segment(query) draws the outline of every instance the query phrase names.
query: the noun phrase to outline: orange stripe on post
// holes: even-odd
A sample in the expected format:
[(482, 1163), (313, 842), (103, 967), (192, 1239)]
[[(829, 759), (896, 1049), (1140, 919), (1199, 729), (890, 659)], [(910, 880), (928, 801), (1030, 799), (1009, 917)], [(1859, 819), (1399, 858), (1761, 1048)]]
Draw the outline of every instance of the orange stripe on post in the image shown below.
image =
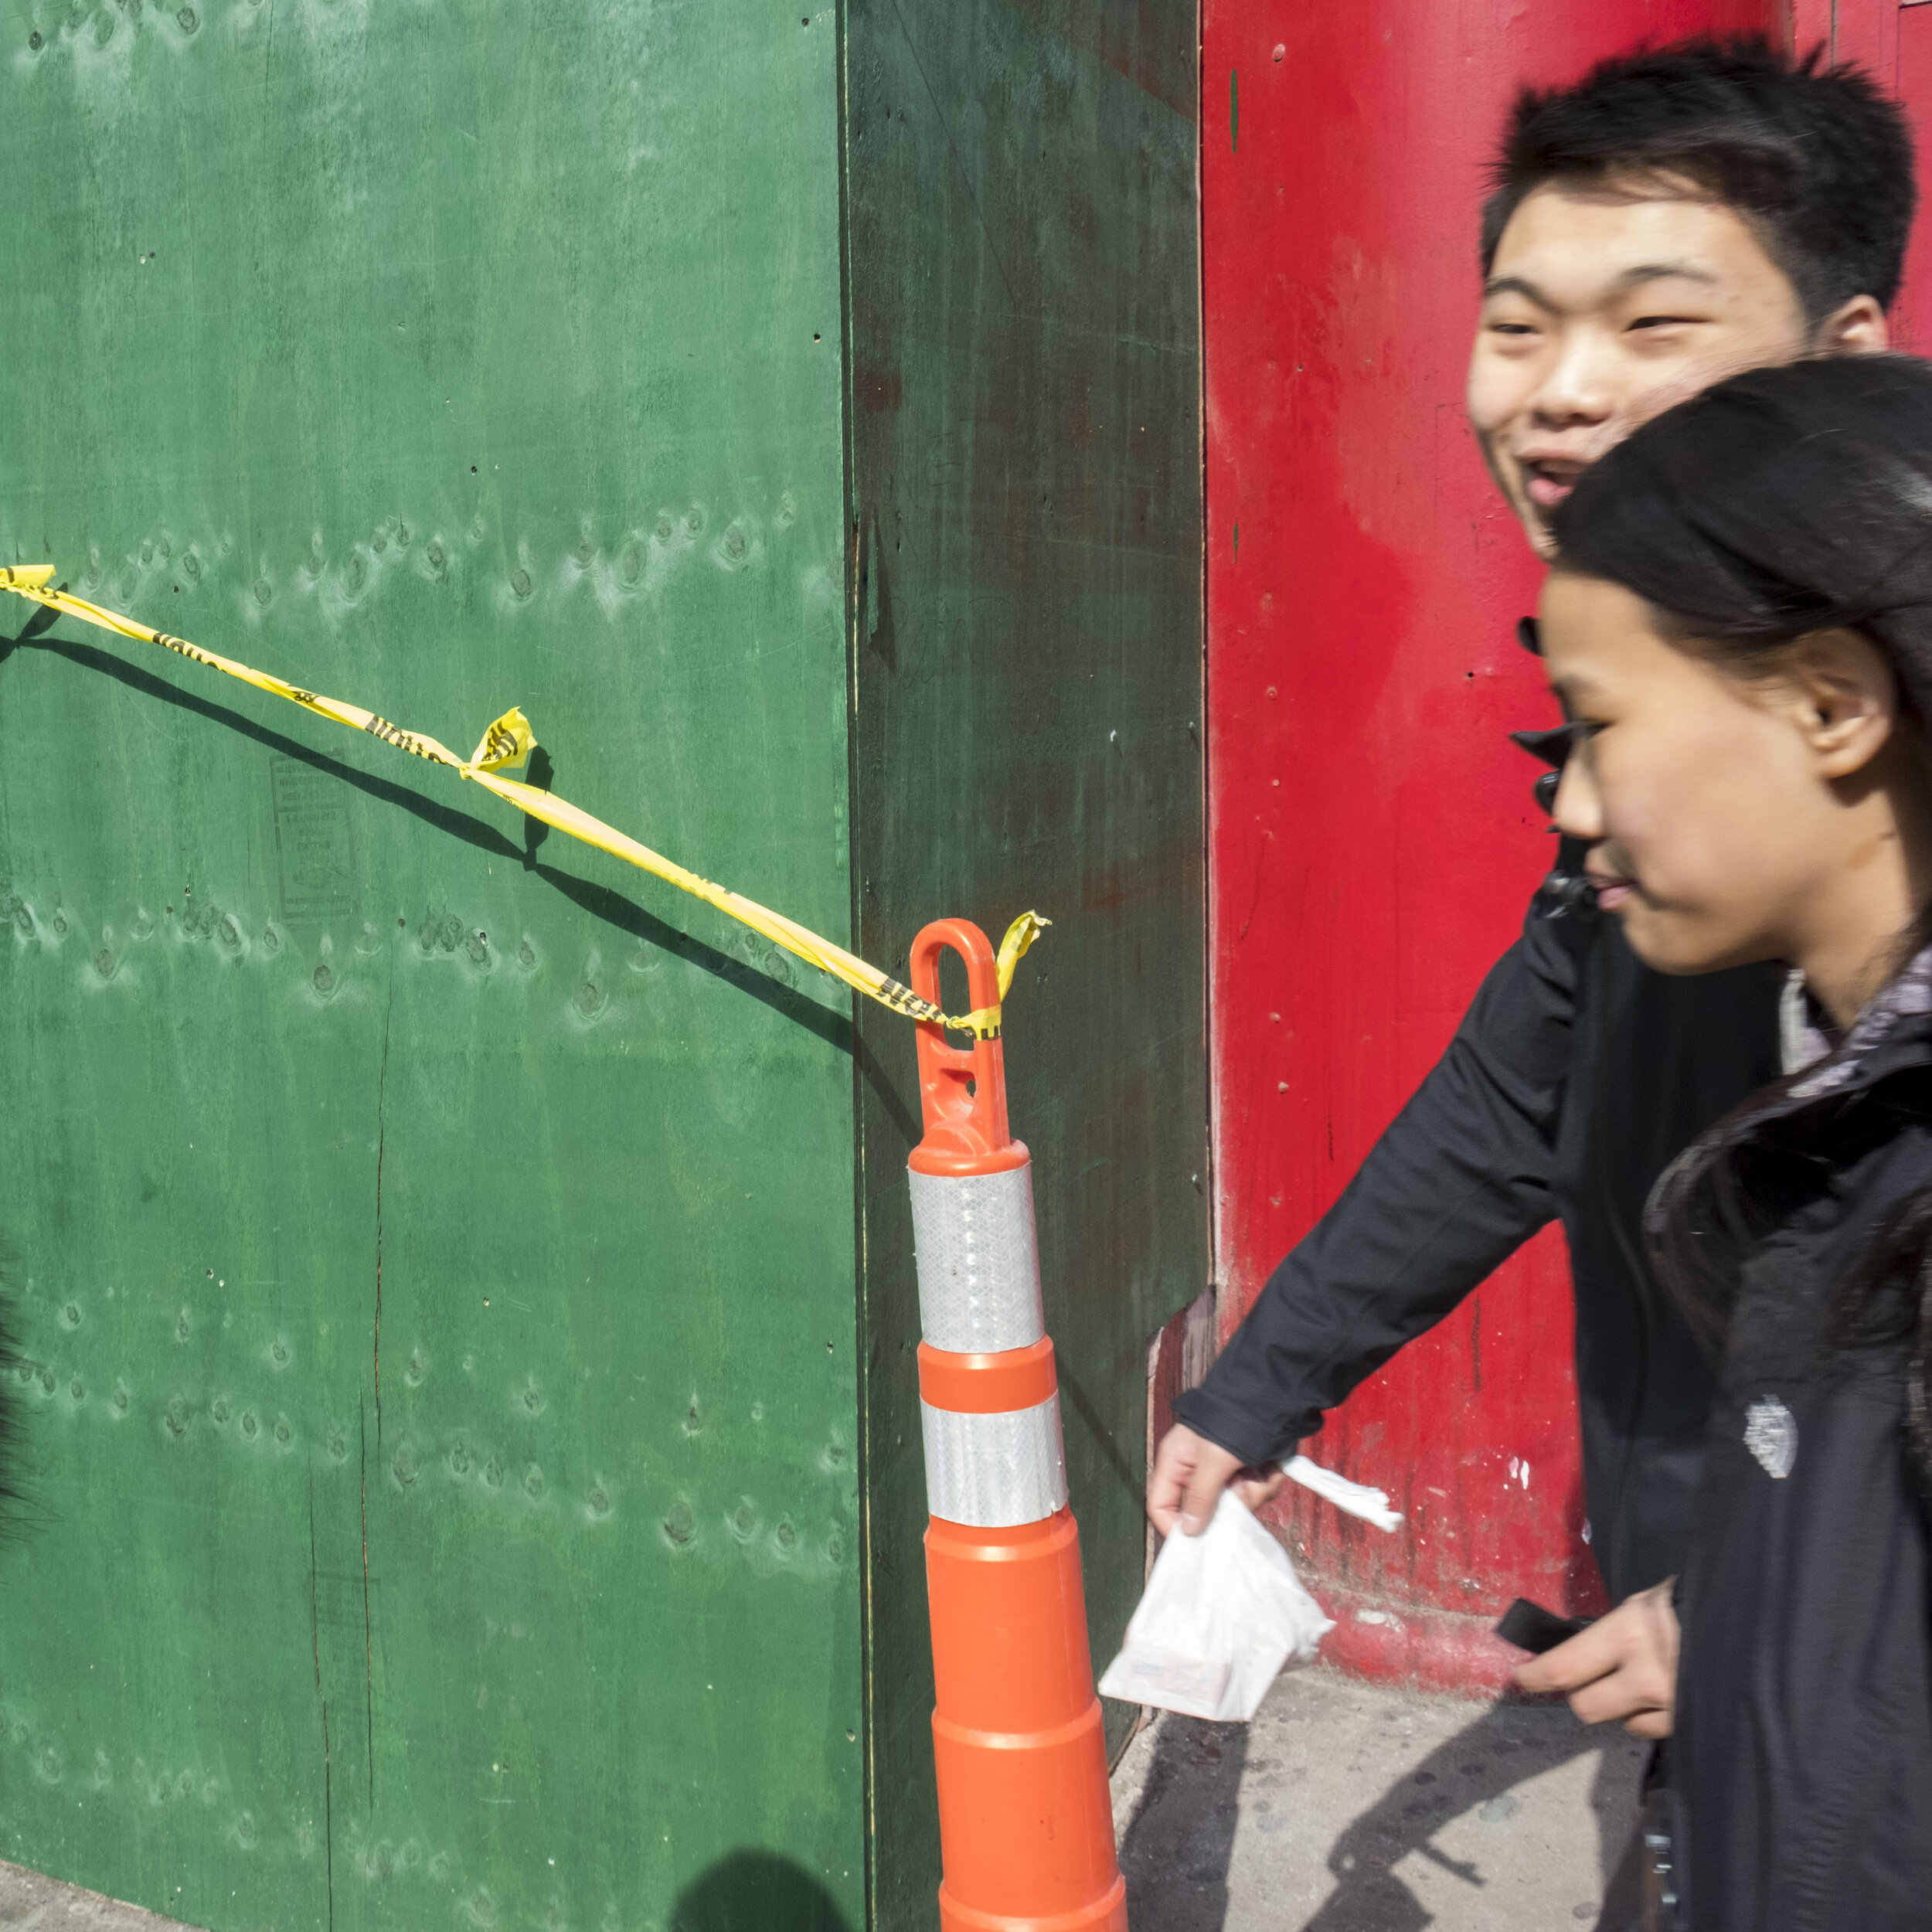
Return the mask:
[(1057, 1393), (1052, 1339), (1044, 1337), (1029, 1347), (993, 1353), (957, 1353), (935, 1349), (922, 1341), (918, 1351), (921, 1397), (930, 1407), (955, 1413), (984, 1414), (1005, 1413), (1036, 1407)]

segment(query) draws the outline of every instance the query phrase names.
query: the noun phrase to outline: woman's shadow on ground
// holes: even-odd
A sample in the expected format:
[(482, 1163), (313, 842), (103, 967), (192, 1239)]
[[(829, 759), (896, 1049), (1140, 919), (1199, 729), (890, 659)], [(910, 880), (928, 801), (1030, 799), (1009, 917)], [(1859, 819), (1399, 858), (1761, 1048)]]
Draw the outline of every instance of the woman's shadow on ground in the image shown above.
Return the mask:
[[(1268, 1726), (1266, 1708), (1252, 1728), (1169, 1716), (1162, 1723), (1145, 1786), (1124, 1836), (1121, 1852), (1131, 1920), (1171, 1932), (1219, 1932), (1230, 1916), (1230, 1868), (1237, 1826), (1253, 1836), (1253, 1850), (1243, 1852), (1242, 1923), (1300, 1928), (1300, 1932), (1420, 1932), (1436, 1919), (1395, 1869), (1412, 1855), (1428, 1860), (1479, 1895), (1485, 1876), (1433, 1842), (1440, 1828), (1471, 1811), (1502, 1822), (1515, 1811), (1512, 1788), (1582, 1755), (1599, 1757), (1589, 1802), (1596, 1822), (1599, 1869), (1606, 1888), (1629, 1841), (1635, 1817), (1635, 1753), (1620, 1730), (1586, 1730), (1561, 1708), (1515, 1699), (1472, 1709), (1472, 1722), (1418, 1760), (1400, 1753), (1405, 1768), (1334, 1837), (1325, 1855), (1335, 1888), (1312, 1911), (1298, 1914), (1285, 1899), (1268, 1906), (1268, 1838), (1293, 1828), (1310, 1779), (1325, 1776), (1321, 1764), (1296, 1763), (1281, 1746), (1295, 1726)], [(1304, 1884), (1305, 1835), (1295, 1832), (1294, 1852), (1283, 1843), (1282, 1883)], [(1326, 1774), (1343, 1779), (1351, 1774), (1337, 1755)]]

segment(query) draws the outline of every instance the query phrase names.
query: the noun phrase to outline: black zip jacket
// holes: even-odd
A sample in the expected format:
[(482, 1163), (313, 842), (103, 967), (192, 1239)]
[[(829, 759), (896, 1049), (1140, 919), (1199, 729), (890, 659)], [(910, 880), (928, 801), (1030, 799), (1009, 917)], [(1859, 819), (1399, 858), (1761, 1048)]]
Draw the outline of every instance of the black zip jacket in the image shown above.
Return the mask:
[(1679, 1606), (1683, 1625), (1673, 1764), (1681, 1921), (1699, 1932), (1903, 1932), (1932, 1924), (1932, 1609), (1926, 1524), (1906, 1429), (1920, 1284), (1913, 1285), (1897, 1340), (1851, 1349), (1833, 1345), (1832, 1315), (1841, 1293), (1893, 1210), (1932, 1181), (1932, 952), (1925, 954), (1862, 1015), (1841, 1051), (1801, 1077), (1747, 1128), (1734, 1172), (1772, 1232), (1753, 1243), (1740, 1270)]
[[(1667, 978), (1641, 965), (1624, 942), (1617, 922), (1547, 882), (1533, 901), (1521, 937), (1492, 969), (1444, 1056), (1381, 1138), (1337, 1202), (1279, 1266), (1201, 1386), (1182, 1397), (1175, 1413), (1196, 1432), (1253, 1463), (1282, 1457), (1396, 1349), (1444, 1318), (1508, 1256), (1553, 1218), (1561, 1216), (1569, 1240), (1577, 1303), (1576, 1362), (1592, 1549), (1614, 1600), (1679, 1570), (1713, 1380), (1708, 1364), (1643, 1259), (1642, 1206), (1658, 1174), (1697, 1134), (1778, 1073), (1778, 970), (1758, 966), (1696, 978)], [(1566, 844), (1553, 880), (1574, 876), (1581, 860)]]

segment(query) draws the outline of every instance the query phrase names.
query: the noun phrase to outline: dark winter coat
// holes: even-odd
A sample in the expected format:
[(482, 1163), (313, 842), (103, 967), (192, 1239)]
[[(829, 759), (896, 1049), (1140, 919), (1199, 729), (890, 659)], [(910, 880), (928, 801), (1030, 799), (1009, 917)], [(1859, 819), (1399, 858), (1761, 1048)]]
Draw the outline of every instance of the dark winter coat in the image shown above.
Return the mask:
[(1760, 1227), (1739, 1271), (1689, 1560), (1679, 1594), (1682, 1632), (1673, 1766), (1678, 1870), (1688, 1882), (1686, 1922), (1698, 1932), (1899, 1932), (1932, 1925), (1932, 1611), (1926, 1521), (1905, 1432), (1920, 1285), (1893, 1304), (1905, 1311), (1895, 1339), (1876, 1345), (1835, 1346), (1832, 1315), (1844, 1287), (1897, 1207), (1932, 1184), (1932, 951), (1862, 1015), (1841, 1050), (1803, 1076), (1748, 1128), (1735, 1168)]
[(1532, 903), (1522, 936), (1492, 969), (1451, 1045), (1332, 1209), (1278, 1267), (1201, 1387), (1182, 1397), (1176, 1412), (1196, 1431), (1251, 1462), (1282, 1456), (1400, 1345), (1444, 1318), (1508, 1256), (1553, 1218), (1561, 1217), (1569, 1240), (1577, 1303), (1576, 1356), (1587, 1495), (1595, 1555), (1614, 1600), (1679, 1570), (1713, 1384), (1709, 1366), (1643, 1258), (1642, 1206), (1661, 1171), (1702, 1130), (1779, 1073), (1777, 970), (1753, 967), (1698, 978), (1665, 978), (1636, 961), (1614, 920), (1546, 887)]

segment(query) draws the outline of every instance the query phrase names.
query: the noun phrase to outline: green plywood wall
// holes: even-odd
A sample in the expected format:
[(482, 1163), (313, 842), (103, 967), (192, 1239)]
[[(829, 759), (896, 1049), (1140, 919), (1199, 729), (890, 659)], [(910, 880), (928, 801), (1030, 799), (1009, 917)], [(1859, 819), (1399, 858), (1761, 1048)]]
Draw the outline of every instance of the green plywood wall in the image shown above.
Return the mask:
[[(385, 750), (164, 656), (62, 623), (0, 663), (4, 719), (4, 1233), (22, 1302), (38, 1528), (0, 1562), (0, 1852), (220, 1928), (665, 1925), (681, 1893), (757, 1889), (747, 1848), (793, 1860), (800, 1922), (858, 1924), (864, 1909), (849, 1003), (689, 903)], [(13, 417), (0, 448), (0, 556), (55, 560), (82, 590), (468, 747), (505, 705), (527, 706), (565, 793), (841, 938), (847, 933), (845, 658), (835, 22), (752, 2), (484, 8), (437, 0), (212, 0), (196, 9), (8, 4), (0, 144), (16, 233), (37, 240), (3, 284)]]
[[(758, 0), (594, 0), (572, 8), (439, 0), (0, 0), (0, 152), (22, 239), (0, 288), (16, 411), (0, 440), (0, 557), (56, 562), (77, 590), (466, 747), (510, 702), (530, 711), (560, 792), (891, 967), (929, 917), (1053, 916), (1008, 1011), (1013, 1117), (1031, 1145), (1097, 1651), (1114, 1642), (1139, 1582), (1145, 1342), (1204, 1279), (1198, 443), (1191, 9), (1067, 0), (784, 10)], [(32, 1522), (0, 1556), (0, 1853), (217, 1928), (927, 1927), (936, 1876), (904, 1152), (916, 1131), (910, 1033), (695, 905), (386, 750), (153, 651), (62, 623), (23, 627), (0, 621), (0, 1260), (20, 1304)]]
[[(960, 911), (996, 934), (1011, 912), (1036, 903), (1056, 923), (1022, 968), (1005, 1032), (1013, 1130), (1032, 1150), (1047, 1323), (1056, 1342), (1072, 1498), (1080, 1526), (1097, 1670), (1114, 1650), (1141, 1583), (1147, 1342), (1206, 1283), (1199, 418), (1194, 7), (1174, 0), (968, 0), (943, 7), (853, 0), (848, 73), (854, 488), (862, 571), (854, 647), (856, 926), (869, 957), (894, 964), (931, 908)], [(923, 1574), (911, 1236), (903, 1164), (917, 1113), (910, 1041), (862, 1012), (860, 1105), (878, 1788), (928, 1789), (931, 1689)], [(926, 1927), (937, 1829), (930, 1808), (901, 1801), (878, 1811), (876, 1907), (882, 1927)], [(1133, 1713), (1107, 1706), (1116, 1743)]]

